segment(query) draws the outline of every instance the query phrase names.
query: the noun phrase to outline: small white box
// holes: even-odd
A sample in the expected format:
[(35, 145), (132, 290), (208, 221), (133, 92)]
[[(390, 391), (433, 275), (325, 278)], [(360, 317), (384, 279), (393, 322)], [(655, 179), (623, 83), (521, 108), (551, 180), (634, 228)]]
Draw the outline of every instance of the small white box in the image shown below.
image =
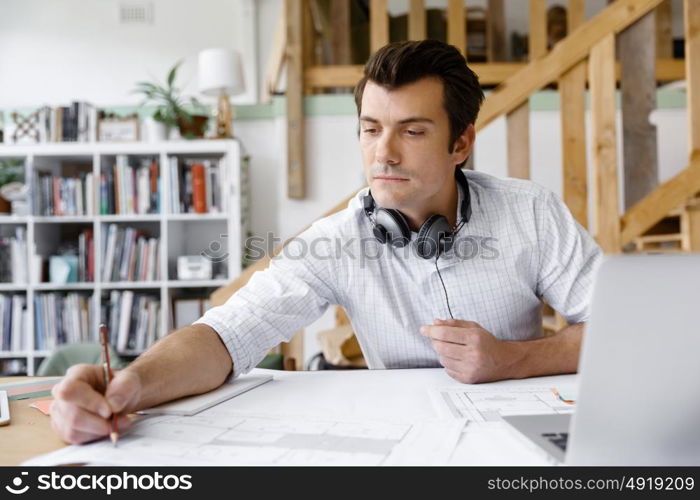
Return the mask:
[(177, 274), (179, 280), (202, 280), (211, 279), (212, 275), (212, 261), (203, 256), (199, 255), (191, 255), (189, 256), (179, 256), (177, 260)]

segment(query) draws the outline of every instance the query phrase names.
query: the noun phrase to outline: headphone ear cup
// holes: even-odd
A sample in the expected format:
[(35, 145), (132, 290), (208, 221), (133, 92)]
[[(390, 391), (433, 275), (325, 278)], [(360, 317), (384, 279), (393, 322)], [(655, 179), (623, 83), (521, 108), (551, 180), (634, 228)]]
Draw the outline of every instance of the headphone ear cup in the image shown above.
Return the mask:
[[(429, 217), (420, 228), (416, 242), (416, 248), (418, 255), (425, 259), (429, 259), (438, 256), (452, 246), (451, 238), (452, 234), (448, 219), (440, 214), (436, 214)], [(449, 244), (449, 248), (444, 247)]]
[(378, 231), (383, 232), (383, 239), (379, 239), (383, 243), (388, 241), (392, 246), (399, 247), (405, 246), (410, 240), (410, 228), (405, 218), (398, 210), (379, 208), (375, 212), (375, 227), (374, 232), (376, 237)]
[(386, 243), (387, 235), (386, 236), (386, 231), (384, 227), (380, 225), (375, 225), (373, 228), (373, 233), (375, 237), (379, 242), (383, 244)]

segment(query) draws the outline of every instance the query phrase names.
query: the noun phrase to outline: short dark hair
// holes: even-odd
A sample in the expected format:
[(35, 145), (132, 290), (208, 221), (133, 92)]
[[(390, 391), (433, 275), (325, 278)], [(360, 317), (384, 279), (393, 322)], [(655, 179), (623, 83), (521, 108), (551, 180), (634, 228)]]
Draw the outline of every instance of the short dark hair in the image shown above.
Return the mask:
[(386, 45), (374, 53), (365, 64), (363, 77), (355, 87), (354, 96), (358, 114), (360, 117), (362, 98), (366, 84), (369, 80), (390, 90), (412, 83), (426, 77), (435, 76), (443, 82), (443, 106), (448, 116), (450, 127), (449, 151), (453, 150), (456, 141), (468, 126), (475, 123), (484, 95), (476, 75), (467, 65), (466, 60), (456, 47), (436, 40), (394, 42)]

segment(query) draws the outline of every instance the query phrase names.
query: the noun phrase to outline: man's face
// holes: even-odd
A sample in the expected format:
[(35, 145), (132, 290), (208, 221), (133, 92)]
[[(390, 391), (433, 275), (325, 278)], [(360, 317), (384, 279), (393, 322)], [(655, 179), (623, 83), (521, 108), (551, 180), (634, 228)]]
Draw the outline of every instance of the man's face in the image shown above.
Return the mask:
[(465, 159), (468, 152), (454, 153), (449, 152), (450, 130), (448, 115), (443, 106), (443, 84), (438, 78), (428, 77), (390, 91), (370, 80), (366, 84), (363, 94), (360, 121), (360, 143), (363, 159), (364, 172), (374, 198), (379, 206), (403, 210), (435, 205), (435, 198), (444, 195), (446, 187), (454, 177), (454, 167)]

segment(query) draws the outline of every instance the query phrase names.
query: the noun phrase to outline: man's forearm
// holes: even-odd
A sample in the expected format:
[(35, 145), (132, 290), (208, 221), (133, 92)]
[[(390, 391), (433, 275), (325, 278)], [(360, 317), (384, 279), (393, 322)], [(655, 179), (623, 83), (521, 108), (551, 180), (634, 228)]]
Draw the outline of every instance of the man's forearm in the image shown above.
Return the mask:
[(166, 401), (189, 395), (206, 392), (220, 386), (230, 374), (233, 368), (231, 358), (228, 351), (215, 330), (206, 325), (196, 324), (174, 331), (162, 339), (140, 356), (126, 369), (135, 372), (141, 382), (141, 394), (137, 408), (131, 408), (130, 411), (150, 407)]
[(566, 327), (550, 337), (529, 341), (511, 342), (517, 361), (513, 366), (512, 378), (521, 378), (570, 373), (577, 372), (581, 344), (585, 323), (577, 323)]

